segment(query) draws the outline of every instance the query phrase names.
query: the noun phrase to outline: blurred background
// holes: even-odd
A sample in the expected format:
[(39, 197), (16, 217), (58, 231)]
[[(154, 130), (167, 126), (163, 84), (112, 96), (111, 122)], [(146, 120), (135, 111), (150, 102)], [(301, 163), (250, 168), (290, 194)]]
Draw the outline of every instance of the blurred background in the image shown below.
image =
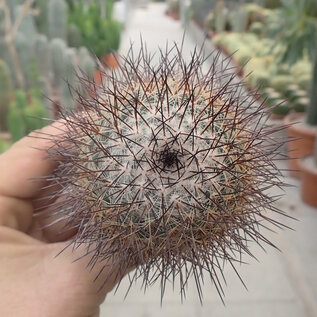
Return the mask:
[(218, 52), (224, 59), (229, 57), (238, 81), (244, 81), (247, 90), (258, 90), (257, 102), (264, 102), (270, 114), (269, 124), (279, 127), (291, 123), (295, 123), (273, 136), (285, 140), (290, 136), (295, 138), (285, 146), (281, 147), (281, 157), (287, 158), (276, 163), (285, 177), (286, 182), (294, 186), (288, 188), (276, 205), (300, 221), (275, 218), (295, 229), (276, 233), (267, 231), (267, 235), (283, 252), (270, 248), (265, 251), (256, 246), (250, 248), (259, 260), (244, 259), (249, 263), (238, 268), (247, 287), (247, 291), (233, 270), (228, 267), (224, 267), (227, 284), (224, 288), (226, 306), (223, 305), (213, 285), (207, 279), (204, 289), (204, 306), (200, 304), (194, 281), (190, 282), (187, 293), (187, 299), (181, 304), (179, 290), (168, 287), (161, 306), (159, 287), (155, 285), (144, 293), (140, 284), (133, 285), (125, 300), (125, 295), (129, 285), (128, 277), (123, 281), (116, 294), (110, 294), (101, 308), (101, 316), (138, 316), (142, 317), (165, 316), (232, 316), (317, 317), (317, 307), (317, 116), (317, 0), (174, 0), (160, 1), (140, 0), (0, 0), (0, 153), (9, 148), (11, 144), (35, 129), (40, 128), (59, 116), (60, 104), (68, 111), (76, 111), (78, 106), (73, 98), (70, 86), (85, 94), (89, 93), (80, 86), (76, 73), (81, 73), (91, 81), (100, 82), (101, 76), (98, 64), (108, 70), (115, 69), (121, 54), (126, 54), (133, 42), (133, 50), (139, 51), (141, 37), (150, 52), (155, 53), (159, 46), (165, 47), (166, 43), (181, 42), (185, 33), (183, 55), (189, 59), (193, 50), (203, 44), (206, 56), (211, 54), (206, 63), (207, 69)]

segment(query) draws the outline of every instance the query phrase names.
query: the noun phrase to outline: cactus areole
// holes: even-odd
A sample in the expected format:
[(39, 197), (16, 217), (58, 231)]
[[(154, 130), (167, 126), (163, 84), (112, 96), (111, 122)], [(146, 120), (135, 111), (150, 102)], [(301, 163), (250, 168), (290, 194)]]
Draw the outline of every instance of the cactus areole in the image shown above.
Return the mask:
[(224, 261), (232, 266), (241, 261), (241, 254), (250, 254), (249, 241), (271, 244), (258, 229), (270, 223), (275, 226), (274, 213), (282, 213), (274, 204), (276, 197), (270, 197), (269, 188), (283, 185), (273, 159), (282, 144), (271, 137), (274, 130), (265, 124), (266, 113), (263, 105), (256, 104), (252, 95), (245, 93), (243, 84), (237, 83), (235, 77), (225, 65), (229, 61), (221, 61), (218, 55), (214, 57), (208, 70), (203, 73), (202, 68), (207, 62), (201, 51), (195, 51), (190, 61), (184, 62), (181, 49), (176, 44), (172, 50), (160, 51), (160, 61), (155, 65), (143, 46), (138, 55), (129, 54), (121, 59), (118, 69), (104, 75), (101, 85), (82, 79), (83, 84), (93, 91), (89, 99), (73, 92), (83, 111), (60, 114), (64, 117), (66, 133), (52, 137), (54, 145), (49, 152), (50, 157), (58, 161), (58, 167), (47, 180), (57, 182), (62, 188), (50, 195), (59, 198), (53, 205), (54, 212), (61, 220), (66, 221), (65, 229), (74, 228), (78, 231), (71, 242), (76, 246), (85, 243), (89, 254), (93, 254), (92, 265), (98, 261), (112, 261), (114, 269), (124, 271), (136, 265), (136, 272), (132, 274), (131, 279), (142, 278), (145, 287), (157, 280), (161, 282), (162, 296), (168, 279), (179, 286), (183, 297), (189, 276), (194, 275), (200, 297), (203, 277), (208, 273), (222, 298), (223, 294), (221, 279)]

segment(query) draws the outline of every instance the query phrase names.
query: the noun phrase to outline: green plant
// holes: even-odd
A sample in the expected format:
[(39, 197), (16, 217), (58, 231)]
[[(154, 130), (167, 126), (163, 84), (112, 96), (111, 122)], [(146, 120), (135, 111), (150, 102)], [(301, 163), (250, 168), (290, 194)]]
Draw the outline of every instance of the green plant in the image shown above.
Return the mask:
[(119, 47), (121, 31), (121, 24), (110, 17), (109, 16), (112, 10), (110, 9), (106, 18), (101, 17), (99, 6), (95, 3), (91, 3), (85, 11), (84, 5), (78, 4), (74, 7), (73, 12), (69, 16), (68, 23), (69, 21), (69, 26), (74, 25), (79, 29), (81, 36), (83, 45), (93, 50), (98, 57), (100, 57), (107, 53), (113, 51), (117, 51)]
[(17, 91), (15, 94), (15, 100), (9, 105), (8, 124), (9, 131), (13, 142), (17, 141), (26, 135), (26, 128), (24, 116), (24, 110), (28, 102), (27, 99), (26, 94), (22, 91)]
[(290, 113), (291, 109), (289, 105), (283, 100), (277, 100), (277, 103), (279, 103), (271, 108), (272, 113), (279, 116), (284, 117), (288, 114)]
[(58, 38), (59, 38), (65, 41), (67, 40), (67, 5), (65, 1), (63, 0), (51, 0), (49, 1), (48, 12), (48, 21), (49, 35), (51, 39)]
[(7, 65), (4, 61), (0, 59), (0, 131), (6, 131), (7, 129), (7, 124), (6, 120), (8, 113), (9, 104), (11, 100), (12, 96), (12, 88), (13, 90), (11, 79), (10, 71)]
[(69, 46), (72, 47), (79, 48), (82, 44), (82, 38), (81, 33), (78, 27), (74, 24), (70, 24), (68, 27), (67, 32), (67, 37)]
[(271, 15), (270, 24), (274, 26), (271, 29), (271, 36), (277, 39), (278, 43), (283, 45), (283, 49), (281, 52), (281, 60), (290, 64), (293, 64), (304, 58), (307, 52), (312, 60), (313, 60), (315, 53), (315, 39), (316, 25), (317, 11), (314, 4), (314, 0), (282, 0), (282, 7), (273, 15)]
[(234, 32), (239, 32), (237, 33), (245, 32), (247, 28), (248, 20), (248, 15), (246, 11), (243, 7), (239, 7), (239, 9), (235, 12), (233, 13), (231, 18), (232, 30)]
[(36, 129), (42, 128), (46, 123), (44, 120), (47, 116), (45, 109), (41, 101), (35, 96), (30, 96), (30, 100), (29, 102), (26, 93), (20, 90), (16, 91), (15, 96), (14, 102), (9, 105), (8, 124), (10, 134), (11, 132), (12, 141), (17, 141), (32, 131)]

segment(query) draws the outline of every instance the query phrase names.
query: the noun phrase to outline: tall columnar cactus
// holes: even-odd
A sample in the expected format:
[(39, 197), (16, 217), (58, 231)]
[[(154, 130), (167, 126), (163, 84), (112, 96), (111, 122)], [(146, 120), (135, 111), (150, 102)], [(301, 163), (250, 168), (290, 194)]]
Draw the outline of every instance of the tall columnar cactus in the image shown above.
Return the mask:
[(80, 71), (82, 71), (84, 76), (89, 77), (87, 78), (92, 79), (94, 75), (94, 73), (96, 69), (96, 62), (95, 60), (89, 52), (86, 47), (81, 47), (79, 50), (78, 54), (79, 60), (79, 67)]
[[(35, 24), (34, 19), (30, 12), (29, 12), (24, 15), (24, 16), (19, 28), (19, 32), (23, 34), (28, 40), (29, 42), (34, 40), (35, 36), (36, 36), (37, 32)], [(16, 20), (21, 15), (23, 8), (23, 6), (21, 5), (17, 5), (14, 9), (14, 20)]]
[(56, 89), (60, 88), (60, 87), (63, 83), (64, 70), (65, 62), (65, 56), (66, 44), (63, 40), (56, 38), (51, 41), (50, 45), (50, 49), (52, 61), (53, 79), (53, 84)]
[(12, 91), (13, 87), (12, 86), (11, 75), (8, 67), (6, 63), (2, 60), (0, 60), (0, 131), (6, 131), (7, 129), (7, 120), (9, 103), (10, 103), (12, 96)]
[(217, 32), (221, 32), (225, 31), (226, 24), (226, 20), (225, 11), (226, 10), (224, 1), (222, 0), (218, 0), (218, 1), (215, 7), (215, 28)]
[(68, 45), (71, 47), (79, 48), (82, 44), (82, 37), (79, 29), (75, 24), (71, 24), (68, 26), (67, 33), (67, 37)]
[(35, 39), (34, 44), (34, 51), (36, 55), (36, 63), (40, 76), (48, 78), (52, 69), (50, 51), (50, 45), (46, 36), (44, 35), (38, 34)]
[(245, 9), (240, 7), (239, 8), (239, 9), (232, 14), (232, 24), (233, 32), (242, 33), (240, 32), (245, 32), (246, 28), (247, 28), (248, 16), (248, 15)]
[[(93, 255), (91, 266), (98, 261), (111, 264), (110, 274), (122, 273), (136, 265), (137, 270), (130, 280), (141, 277), (146, 287), (159, 279), (163, 295), (167, 279), (178, 284), (184, 296), (189, 276), (194, 274), (199, 295), (204, 274), (209, 275), (222, 297), (221, 282), (223, 263), (234, 263), (243, 261), (242, 254), (250, 254), (249, 245), (252, 241), (271, 244), (262, 234), (268, 223), (279, 227), (281, 223), (274, 220), (274, 213), (283, 214), (275, 205), (276, 197), (270, 195), (269, 188), (283, 185), (280, 174), (272, 160), (276, 155), (281, 144), (270, 136), (275, 130), (265, 125), (266, 112), (264, 106), (256, 104), (250, 95), (246, 95), (243, 85), (234, 82), (234, 75), (228, 76), (228, 69), (221, 69), (222, 62), (216, 56), (205, 74), (205, 58), (199, 49), (193, 54), (189, 64), (183, 60), (180, 47), (162, 50), (160, 60), (154, 65), (143, 47), (137, 55), (131, 54), (120, 62), (119, 69), (105, 75), (102, 85), (96, 87), (91, 99), (76, 95), (83, 111), (76, 113), (64, 113), (65, 133), (52, 136), (53, 147), (49, 150), (49, 156), (60, 163), (48, 180), (64, 185), (54, 193), (50, 192), (50, 197), (58, 198), (50, 211), (66, 223), (65, 230), (72, 228), (77, 232), (73, 239), (74, 246), (85, 244), (89, 255)], [(84, 78), (83, 82), (90, 86), (90, 82)]]
[(75, 106), (75, 101), (73, 97), (73, 90), (77, 90), (78, 83), (76, 74), (77, 60), (76, 50), (71, 48), (69, 48), (65, 51), (64, 66), (64, 75), (63, 73), (64, 84), (61, 88), (61, 99), (65, 109), (70, 110), (74, 110)]
[(19, 31), (16, 35), (14, 41), (16, 49), (18, 54), (19, 62), (21, 66), (25, 83), (26, 88), (31, 89), (34, 85), (37, 79), (36, 59), (34, 54), (34, 50), (33, 41), (28, 38), (25, 34)]
[(38, 31), (42, 34), (49, 35), (48, 26), (48, 9), (50, 1), (44, 0), (36, 0), (35, 3), (36, 7), (39, 11), (39, 13), (35, 18)]
[(67, 5), (65, 1), (63, 0), (50, 0), (49, 3), (48, 12), (49, 34), (51, 39), (55, 38), (59, 38), (66, 41), (67, 39)]

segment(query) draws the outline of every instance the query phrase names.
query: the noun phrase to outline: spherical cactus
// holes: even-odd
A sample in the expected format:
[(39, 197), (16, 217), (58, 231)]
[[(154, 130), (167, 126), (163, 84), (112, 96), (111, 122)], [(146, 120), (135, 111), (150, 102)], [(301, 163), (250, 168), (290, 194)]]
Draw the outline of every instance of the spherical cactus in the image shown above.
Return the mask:
[[(209, 70), (204, 73), (205, 57), (200, 53), (194, 53), (189, 64), (183, 60), (180, 47), (175, 46), (173, 50), (162, 52), (158, 63), (154, 65), (143, 47), (135, 58), (132, 53), (120, 60), (119, 69), (106, 74), (100, 87), (96, 87), (92, 98), (76, 97), (83, 110), (77, 113), (63, 113), (66, 133), (51, 137), (56, 146), (50, 147), (49, 155), (60, 163), (53, 174), (48, 177), (49, 181), (55, 180), (63, 188), (49, 196), (60, 197), (54, 204), (53, 213), (67, 223), (64, 229), (75, 228), (77, 232), (73, 239), (74, 246), (87, 243), (87, 254), (93, 254), (91, 265), (99, 261), (111, 260), (114, 269), (123, 271), (136, 266), (136, 272), (130, 279), (143, 278), (144, 288), (160, 279), (163, 295), (167, 279), (178, 283), (183, 296), (189, 276), (194, 275), (199, 295), (204, 274), (208, 273), (222, 297), (221, 281), (223, 262), (233, 264), (241, 261), (241, 254), (250, 254), (249, 246), (250, 240), (260, 243), (270, 243), (259, 230), (267, 223), (279, 225), (273, 218), (274, 212), (282, 213), (274, 204), (276, 197), (270, 195), (267, 190), (274, 186), (282, 186), (280, 174), (272, 160), (281, 145), (270, 136), (275, 131), (265, 125), (266, 112), (263, 105), (256, 105), (251, 96), (245, 95), (242, 84), (236, 83), (234, 76), (228, 75), (228, 69), (221, 69), (219, 58), (215, 57)], [(92, 84), (85, 79), (83, 83)]]

